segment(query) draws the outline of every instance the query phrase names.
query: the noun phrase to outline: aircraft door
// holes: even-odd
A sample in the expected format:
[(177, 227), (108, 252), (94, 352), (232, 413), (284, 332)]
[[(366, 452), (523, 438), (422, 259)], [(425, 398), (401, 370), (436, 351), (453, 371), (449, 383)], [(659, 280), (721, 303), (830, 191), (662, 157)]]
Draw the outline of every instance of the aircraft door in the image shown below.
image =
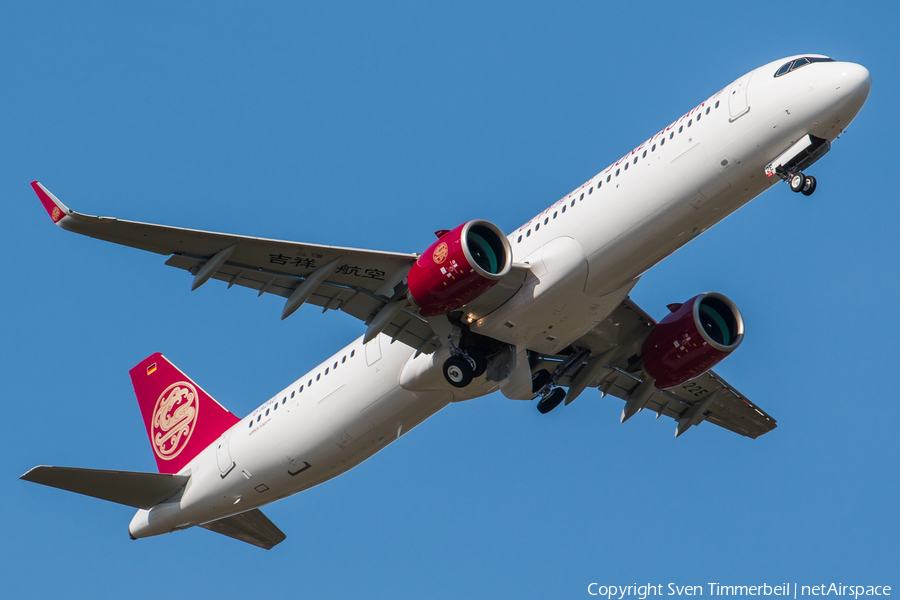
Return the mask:
[(729, 121), (733, 122), (745, 114), (750, 110), (747, 91), (753, 71), (736, 80), (732, 85), (729, 94), (728, 102), (730, 117)]
[(231, 457), (228, 443), (230, 435), (230, 431), (228, 431), (218, 440), (216, 451), (217, 462), (221, 478), (225, 478), (234, 468), (235, 464)]
[(371, 366), (379, 360), (380, 360), (382, 355), (380, 345), (380, 340), (379, 336), (377, 336), (366, 344), (365, 347), (366, 361), (368, 366)]

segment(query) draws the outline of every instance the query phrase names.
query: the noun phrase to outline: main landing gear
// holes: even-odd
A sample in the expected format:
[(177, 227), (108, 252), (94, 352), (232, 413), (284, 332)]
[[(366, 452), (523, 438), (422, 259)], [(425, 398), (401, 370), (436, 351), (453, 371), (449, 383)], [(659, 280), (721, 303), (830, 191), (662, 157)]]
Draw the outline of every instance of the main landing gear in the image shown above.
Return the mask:
[(553, 377), (547, 369), (542, 369), (536, 372), (531, 377), (531, 391), (536, 394), (540, 394), (541, 398), (538, 402), (538, 412), (545, 415), (558, 406), (566, 398), (566, 390), (554, 386), (556, 382), (553, 381)]
[(455, 349), (455, 354), (448, 358), (443, 365), (443, 373), (447, 381), (453, 386), (459, 388), (463, 388), (469, 385), (474, 378), (479, 377), (484, 374), (487, 366), (487, 360), (483, 352), (479, 349), (475, 347), (464, 349)]
[(542, 414), (547, 414), (559, 405), (564, 399), (566, 395), (566, 391), (562, 387), (553, 388), (553, 389), (540, 400), (537, 405), (538, 411)]
[(532, 376), (532, 389), (533, 393), (542, 395), (537, 405), (538, 411), (542, 414), (547, 414), (559, 405), (565, 397), (566, 393), (564, 389), (559, 387), (554, 387), (553, 377), (549, 371), (542, 369), (535, 372)]
[(537, 406), (538, 411), (542, 414), (546, 414), (553, 410), (566, 398), (567, 392), (561, 387), (557, 387), (558, 380), (577, 365), (581, 364), (585, 358), (590, 356), (590, 351), (582, 349), (569, 355), (552, 373), (545, 369), (540, 369), (532, 374), (532, 392), (541, 396)]
[(805, 175), (800, 171), (789, 176), (787, 179), (791, 190), (796, 193), (801, 193), (806, 196), (809, 196), (813, 194), (816, 188), (817, 183), (815, 177)]

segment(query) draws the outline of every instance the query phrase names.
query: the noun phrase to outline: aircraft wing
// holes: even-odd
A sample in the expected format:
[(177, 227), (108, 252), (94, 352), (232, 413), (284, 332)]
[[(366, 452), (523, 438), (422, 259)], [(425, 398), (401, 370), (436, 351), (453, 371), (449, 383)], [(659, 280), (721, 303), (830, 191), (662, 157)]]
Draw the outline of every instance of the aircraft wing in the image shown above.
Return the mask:
[[(626, 411), (628, 401), (637, 396), (639, 387), (649, 376), (642, 371), (637, 355), (642, 344), (656, 323), (652, 318), (628, 297), (613, 313), (574, 345), (590, 351), (589, 355), (558, 382), (569, 389), (565, 403), (573, 401), (585, 388), (598, 387), (602, 392), (626, 401)], [(643, 408), (671, 418), (677, 421), (676, 437), (704, 420), (734, 432), (754, 439), (774, 429), (776, 421), (711, 370), (706, 373), (680, 386), (661, 391), (654, 388)], [(623, 410), (623, 420), (631, 417)]]
[[(418, 255), (309, 244), (188, 229), (82, 214), (68, 208), (36, 180), (31, 185), (53, 221), (63, 229), (91, 237), (164, 255), (170, 255), (167, 265), (186, 270), (194, 275), (192, 290), (213, 279), (256, 290), (259, 296), (268, 293), (286, 298), (282, 319), (288, 316), (305, 303), (343, 311), (369, 324), (382, 309), (393, 300), (404, 307), (393, 312), (389, 322), (382, 332), (424, 353), (432, 353), (439, 345), (439, 339), (423, 317), (401, 300), (405, 292), (404, 279)], [(511, 297), (525, 279), (525, 271), (519, 267), (476, 301), (481, 312), (488, 312)]]

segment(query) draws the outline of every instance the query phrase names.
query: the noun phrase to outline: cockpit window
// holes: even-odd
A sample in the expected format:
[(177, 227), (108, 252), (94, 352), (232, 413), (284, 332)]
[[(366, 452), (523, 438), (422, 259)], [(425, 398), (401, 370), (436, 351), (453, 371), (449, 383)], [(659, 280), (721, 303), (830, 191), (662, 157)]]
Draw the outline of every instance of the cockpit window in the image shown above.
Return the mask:
[(802, 57), (786, 63), (779, 68), (774, 75), (774, 77), (779, 77), (809, 64), (820, 62), (834, 62), (834, 59), (826, 57)]

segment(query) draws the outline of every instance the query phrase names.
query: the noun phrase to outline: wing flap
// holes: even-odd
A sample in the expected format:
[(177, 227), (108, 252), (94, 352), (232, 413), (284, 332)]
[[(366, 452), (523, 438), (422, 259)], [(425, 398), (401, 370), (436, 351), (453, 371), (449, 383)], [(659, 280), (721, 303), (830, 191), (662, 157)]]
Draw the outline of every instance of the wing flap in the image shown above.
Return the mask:
[(714, 371), (710, 371), (679, 387), (668, 390), (669, 393), (691, 404), (700, 401), (722, 389), (707, 409), (705, 419), (728, 430), (754, 439), (776, 428), (777, 424), (775, 420), (720, 377)]
[[(387, 303), (387, 299), (366, 288), (341, 284), (327, 280), (318, 286), (307, 302), (327, 310), (340, 310), (366, 323)], [(226, 283), (255, 290), (261, 294), (266, 293), (288, 298), (302, 279), (271, 271), (238, 264), (230, 260), (224, 263), (212, 277)], [(434, 332), (425, 320), (410, 310), (404, 310), (394, 317), (383, 332), (390, 337), (425, 353), (432, 353), (440, 343), (434, 339)], [(193, 273), (197, 273), (204, 260), (177, 254), (167, 259), (166, 264)]]
[(20, 477), (21, 479), (137, 508), (149, 509), (178, 493), (189, 480), (189, 476), (174, 475), (157, 473), (119, 471), (47, 466), (36, 466)]
[(250, 511), (201, 525), (203, 528), (256, 546), (268, 550), (286, 539), (286, 535), (257, 508)]

